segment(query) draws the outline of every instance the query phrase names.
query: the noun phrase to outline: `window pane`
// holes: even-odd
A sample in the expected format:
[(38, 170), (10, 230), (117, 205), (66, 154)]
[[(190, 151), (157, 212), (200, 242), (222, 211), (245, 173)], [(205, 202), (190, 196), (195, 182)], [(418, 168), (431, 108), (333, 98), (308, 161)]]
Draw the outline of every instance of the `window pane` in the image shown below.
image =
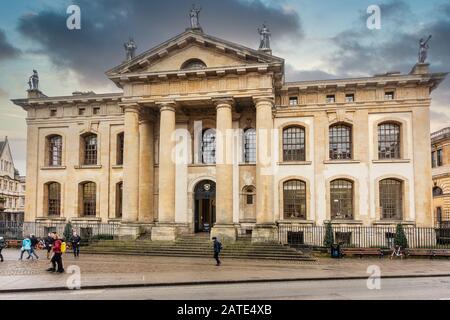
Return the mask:
[(85, 159), (84, 164), (87, 165), (96, 165), (97, 163), (97, 136), (95, 135), (89, 135), (84, 138), (85, 146)]
[(60, 205), (61, 201), (60, 196), (61, 196), (60, 189), (60, 184), (58, 183), (51, 183), (47, 185), (48, 190), (48, 215), (51, 216), (60, 216)]
[(53, 136), (48, 139), (49, 160), (49, 165), (52, 166), (60, 166), (62, 162), (62, 137), (60, 136)]
[(387, 179), (380, 181), (379, 189), (380, 195), (380, 201), (381, 219), (391, 219), (400, 220), (402, 219), (403, 203), (403, 199), (402, 182), (394, 179)]
[(306, 183), (300, 180), (289, 180), (283, 184), (283, 196), (284, 214), (284, 218), (291, 219), (289, 218), (306, 219)]
[(213, 129), (208, 129), (204, 131), (202, 138), (202, 162), (206, 164), (211, 164), (215, 163), (216, 143), (216, 137), (215, 130)]
[(90, 182), (82, 184), (82, 188), (83, 210), (83, 215), (86, 216), (95, 216), (96, 214), (96, 187), (95, 183)]
[(329, 153), (330, 159), (334, 160), (343, 159), (352, 159), (352, 134), (351, 127), (343, 124), (339, 124), (330, 127), (329, 132)]
[(304, 128), (300, 127), (290, 127), (283, 130), (283, 161), (305, 161), (305, 132)]
[(378, 125), (378, 149), (379, 159), (400, 159), (400, 126), (396, 124), (392, 123), (387, 123)]
[(353, 183), (350, 181), (341, 179), (339, 180), (335, 180), (330, 183), (331, 206), (331, 215), (332, 219), (353, 219)]
[(123, 165), (123, 161), (124, 143), (124, 133), (120, 133), (117, 137), (117, 162), (116, 160), (117, 165)]
[(123, 192), (123, 183), (121, 182), (116, 184), (116, 218), (121, 218), (122, 216), (122, 210)]
[(252, 163), (256, 162), (256, 130), (252, 128), (251, 129), (247, 129), (244, 133), (244, 161), (247, 163)]

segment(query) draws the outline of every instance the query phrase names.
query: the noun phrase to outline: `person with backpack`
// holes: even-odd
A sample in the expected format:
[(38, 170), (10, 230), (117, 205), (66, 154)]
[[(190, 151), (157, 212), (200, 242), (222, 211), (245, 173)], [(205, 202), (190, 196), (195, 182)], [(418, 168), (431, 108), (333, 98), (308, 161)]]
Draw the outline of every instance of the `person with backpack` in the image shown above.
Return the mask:
[(26, 251), (28, 254), (28, 259), (30, 256), (33, 260), (34, 259), (31, 255), (31, 241), (29, 237), (27, 237), (22, 241), (21, 254), (19, 260), (21, 260), (23, 259), (23, 255)]
[(81, 237), (76, 233), (78, 232), (74, 231), (72, 236), (70, 240), (72, 246), (73, 252), (75, 258), (79, 257), (80, 247)]
[(216, 261), (216, 266), (220, 266), (221, 262), (219, 258), (219, 255), (222, 249), (222, 245), (220, 241), (216, 237), (211, 238), (214, 240), (213, 246), (214, 250), (214, 258)]
[(52, 267), (48, 269), (46, 271), (53, 272), (63, 273), (64, 271), (62, 259), (62, 255), (64, 248), (61, 247), (63, 243), (59, 237), (56, 233), (53, 233), (52, 236), (54, 240), (53, 247), (52, 245), (53, 256), (51, 259)]
[(0, 262), (4, 262), (4, 259), (2, 254), (2, 250), (6, 247), (6, 243), (3, 237), (0, 237)]
[(48, 236), (44, 239), (45, 247), (47, 250), (47, 259), (50, 259), (50, 255), (52, 248), (52, 246), (54, 242), (54, 240), (51, 233), (48, 233)]
[(29, 259), (33, 255), (37, 258), (35, 259), (39, 259), (39, 257), (36, 253), (35, 250), (39, 242), (39, 239), (33, 234), (31, 234), (30, 237), (30, 241), (31, 243), (29, 256), (26, 258)]

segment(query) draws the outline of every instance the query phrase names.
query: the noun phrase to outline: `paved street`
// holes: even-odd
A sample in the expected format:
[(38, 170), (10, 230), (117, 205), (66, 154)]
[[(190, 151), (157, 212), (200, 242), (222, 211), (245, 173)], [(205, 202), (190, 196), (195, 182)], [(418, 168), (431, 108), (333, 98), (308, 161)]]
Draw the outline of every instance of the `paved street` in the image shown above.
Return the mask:
[(366, 280), (340, 280), (281, 282), (243, 284), (215, 285), (171, 286), (140, 288), (88, 290), (65, 291), (38, 293), (26, 293), (0, 294), (0, 300), (23, 299), (31, 300), (36, 299), (71, 299), (75, 300), (88, 299), (129, 299), (146, 300), (150, 299), (185, 300), (197, 300), (210, 299), (214, 300), (241, 299), (281, 299), (285, 300), (296, 299), (355, 299), (359, 300), (374, 299), (404, 300), (413, 299), (427, 300), (432, 299), (441, 299), (450, 300), (450, 277), (439, 277), (435, 278), (393, 279), (381, 279), (381, 290), (369, 290), (366, 285)]

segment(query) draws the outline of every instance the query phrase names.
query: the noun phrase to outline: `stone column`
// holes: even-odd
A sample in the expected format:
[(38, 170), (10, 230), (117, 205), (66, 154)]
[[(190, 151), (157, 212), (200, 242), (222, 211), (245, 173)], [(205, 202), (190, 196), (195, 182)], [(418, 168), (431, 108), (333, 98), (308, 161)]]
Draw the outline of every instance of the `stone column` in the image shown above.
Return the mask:
[(211, 232), (211, 237), (216, 236), (223, 240), (233, 241), (236, 240), (236, 229), (233, 223), (233, 147), (232, 110), (233, 100), (230, 98), (221, 98), (214, 101), (216, 106), (217, 117), (216, 130), (216, 222)]
[(172, 154), (175, 147), (175, 141), (172, 135), (176, 130), (175, 106), (174, 102), (160, 103), (160, 119), (159, 168), (159, 182), (158, 215), (158, 223), (153, 227), (151, 236), (152, 240), (159, 240), (174, 241), (176, 238), (175, 211), (175, 163)]
[(138, 218), (139, 222), (148, 224), (154, 222), (154, 208), (153, 199), (154, 189), (154, 142), (153, 135), (154, 125), (153, 123), (154, 119), (146, 119), (141, 122), (139, 127), (140, 137), (140, 163), (139, 186), (139, 214)]
[(275, 240), (276, 234), (276, 227), (274, 218), (273, 195), (274, 191), (273, 184), (273, 172), (272, 168), (274, 159), (272, 155), (273, 137), (273, 123), (272, 110), (274, 102), (273, 97), (258, 97), (254, 99), (256, 110), (256, 132), (257, 148), (256, 171), (256, 226), (252, 233), (252, 242), (271, 241)]
[(139, 115), (140, 107), (136, 104), (124, 106), (124, 152), (123, 175), (123, 213), (122, 224), (118, 234), (122, 238), (130, 238), (134, 239), (138, 237), (140, 233), (140, 228), (138, 224), (139, 200), (139, 157), (140, 153), (139, 138)]

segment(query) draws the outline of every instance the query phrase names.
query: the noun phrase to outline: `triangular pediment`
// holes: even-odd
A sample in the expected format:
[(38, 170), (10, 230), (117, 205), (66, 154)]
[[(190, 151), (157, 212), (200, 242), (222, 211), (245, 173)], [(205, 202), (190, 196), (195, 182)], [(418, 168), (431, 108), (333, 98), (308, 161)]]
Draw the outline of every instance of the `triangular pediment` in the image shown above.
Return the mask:
[(132, 73), (149, 73), (167, 72), (181, 70), (184, 63), (189, 60), (196, 59), (200, 60), (205, 64), (204, 69), (212, 69), (243, 66), (254, 65), (279, 66), (283, 69), (284, 60), (261, 51), (253, 49), (208, 35), (202, 32), (189, 29), (181, 34), (163, 43), (108, 71), (107, 76), (112, 77)]

